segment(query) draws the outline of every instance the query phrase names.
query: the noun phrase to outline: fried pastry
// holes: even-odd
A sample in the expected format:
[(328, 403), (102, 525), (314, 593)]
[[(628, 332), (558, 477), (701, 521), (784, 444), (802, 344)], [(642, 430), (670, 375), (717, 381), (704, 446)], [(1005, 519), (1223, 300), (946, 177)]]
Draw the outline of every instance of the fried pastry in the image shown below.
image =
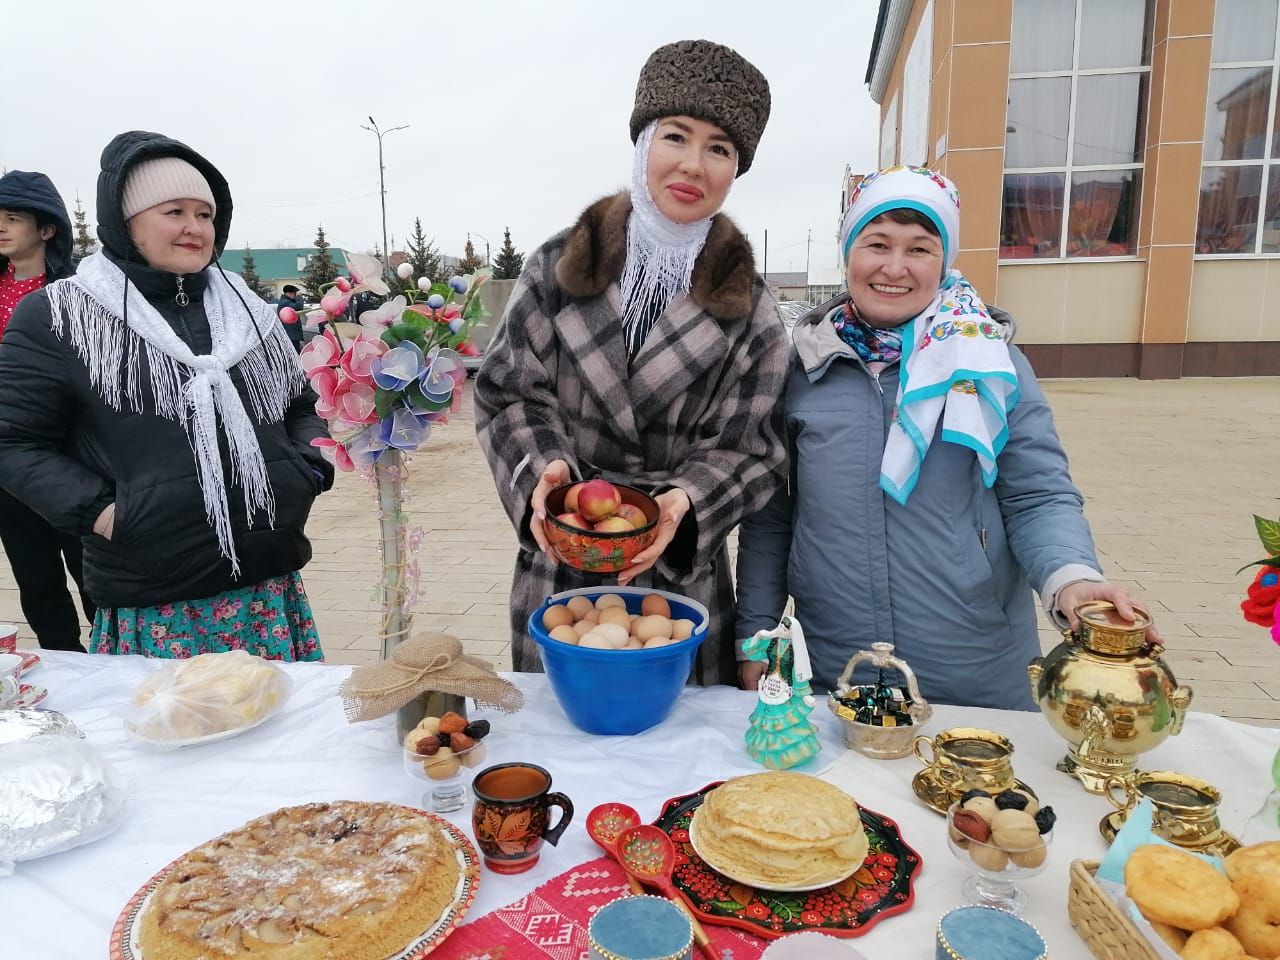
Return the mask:
[(1242, 945), (1231, 933), (1221, 927), (1212, 927), (1206, 929), (1192, 932), (1180, 953), (1182, 960), (1240, 960), (1244, 954)]
[(1223, 925), (1242, 945), (1245, 952), (1255, 957), (1272, 958), (1280, 956), (1280, 876), (1250, 873), (1233, 882), (1234, 891), (1239, 897), (1239, 909)]
[(731, 779), (709, 793), (695, 815), (694, 826), (698, 848), (708, 863), (740, 881), (764, 889), (825, 885), (846, 878), (862, 865), (869, 846), (855, 800), (829, 783), (796, 772), (774, 771)]
[(1247, 874), (1265, 874), (1280, 877), (1280, 841), (1270, 841), (1236, 849), (1224, 859), (1224, 867), (1229, 878), (1234, 882)]
[(1145, 917), (1188, 931), (1203, 930), (1220, 924), (1239, 907), (1240, 899), (1227, 876), (1190, 853), (1160, 844), (1149, 844), (1137, 848), (1125, 864), (1124, 876), (1127, 891)]

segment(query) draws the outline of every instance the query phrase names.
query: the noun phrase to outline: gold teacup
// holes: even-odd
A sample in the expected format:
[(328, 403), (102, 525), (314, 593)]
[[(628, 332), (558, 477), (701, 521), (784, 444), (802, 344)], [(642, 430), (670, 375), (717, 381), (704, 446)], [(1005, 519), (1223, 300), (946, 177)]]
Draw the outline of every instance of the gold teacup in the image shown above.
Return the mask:
[(1122, 823), (1143, 798), (1151, 799), (1154, 808), (1153, 831), (1171, 843), (1188, 848), (1217, 847), (1234, 838), (1223, 832), (1217, 811), (1221, 796), (1217, 788), (1203, 780), (1186, 774), (1169, 771), (1134, 772), (1130, 777), (1111, 776), (1104, 782), (1104, 796), (1121, 813), (1111, 815)]
[[(932, 737), (918, 736), (913, 740), (913, 752), (926, 769), (922, 772), (925, 778), (957, 797), (967, 790), (980, 789), (993, 795), (1015, 787), (1015, 780), (1011, 760), (1013, 745), (1006, 737), (991, 731), (974, 728), (951, 728)], [(926, 744), (932, 755), (925, 756)]]

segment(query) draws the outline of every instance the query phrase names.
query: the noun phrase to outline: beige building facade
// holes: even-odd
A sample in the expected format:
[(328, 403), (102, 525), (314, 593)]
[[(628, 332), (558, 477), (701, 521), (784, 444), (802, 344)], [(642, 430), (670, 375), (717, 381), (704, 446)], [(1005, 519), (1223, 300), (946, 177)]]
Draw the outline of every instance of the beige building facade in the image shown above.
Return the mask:
[(1276, 117), (1280, 69), (1280, 0), (882, 0), (866, 80), (881, 111), (880, 162), (930, 165), (955, 181), (962, 196), (960, 267), (988, 300), (1010, 311), (1018, 322), (1018, 341), (1041, 377), (1135, 376), (1156, 379), (1196, 376), (1280, 375), (1280, 118)]

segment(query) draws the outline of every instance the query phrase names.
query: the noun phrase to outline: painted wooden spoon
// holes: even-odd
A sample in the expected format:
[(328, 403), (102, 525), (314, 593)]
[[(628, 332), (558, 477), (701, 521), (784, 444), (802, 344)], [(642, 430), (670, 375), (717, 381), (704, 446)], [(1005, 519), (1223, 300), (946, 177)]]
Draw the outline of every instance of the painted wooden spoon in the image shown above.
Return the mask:
[[(617, 836), (627, 828), (640, 825), (642, 821), (637, 811), (629, 805), (618, 803), (605, 803), (596, 807), (588, 813), (586, 826), (589, 835), (606, 853), (621, 865), (622, 861), (616, 848)], [(644, 894), (643, 886), (634, 875), (628, 872), (628, 879), (632, 892), (636, 894)]]
[(617, 839), (617, 849), (620, 861), (627, 872), (642, 882), (657, 887), (670, 900), (685, 912), (691, 923), (695, 940), (706, 955), (714, 960), (723, 960), (721, 955), (698, 920), (674, 886), (672, 879), (675, 856), (674, 846), (665, 832), (653, 825), (639, 825), (622, 830)]

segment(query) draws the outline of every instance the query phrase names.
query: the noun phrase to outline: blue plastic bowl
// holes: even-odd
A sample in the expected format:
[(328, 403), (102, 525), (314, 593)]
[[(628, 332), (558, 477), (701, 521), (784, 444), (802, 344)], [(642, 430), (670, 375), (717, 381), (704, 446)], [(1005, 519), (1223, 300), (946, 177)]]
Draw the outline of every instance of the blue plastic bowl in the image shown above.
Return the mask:
[[(539, 646), (544, 668), (557, 699), (572, 723), (587, 733), (606, 735), (627, 735), (639, 733), (662, 722), (668, 716), (690, 676), (694, 656), (707, 634), (709, 614), (705, 607), (685, 597), (663, 591), (631, 587), (603, 588), (595, 587), (566, 591), (552, 596), (535, 610), (528, 620), (528, 631)], [(605, 650), (581, 647), (552, 639), (542, 624), (542, 615), (551, 604), (562, 604), (576, 596), (584, 596), (594, 601), (606, 592), (622, 596), (629, 612), (638, 614), (644, 597), (655, 593), (667, 599), (674, 619), (690, 619), (696, 624), (689, 639), (662, 647), (638, 650)]]

